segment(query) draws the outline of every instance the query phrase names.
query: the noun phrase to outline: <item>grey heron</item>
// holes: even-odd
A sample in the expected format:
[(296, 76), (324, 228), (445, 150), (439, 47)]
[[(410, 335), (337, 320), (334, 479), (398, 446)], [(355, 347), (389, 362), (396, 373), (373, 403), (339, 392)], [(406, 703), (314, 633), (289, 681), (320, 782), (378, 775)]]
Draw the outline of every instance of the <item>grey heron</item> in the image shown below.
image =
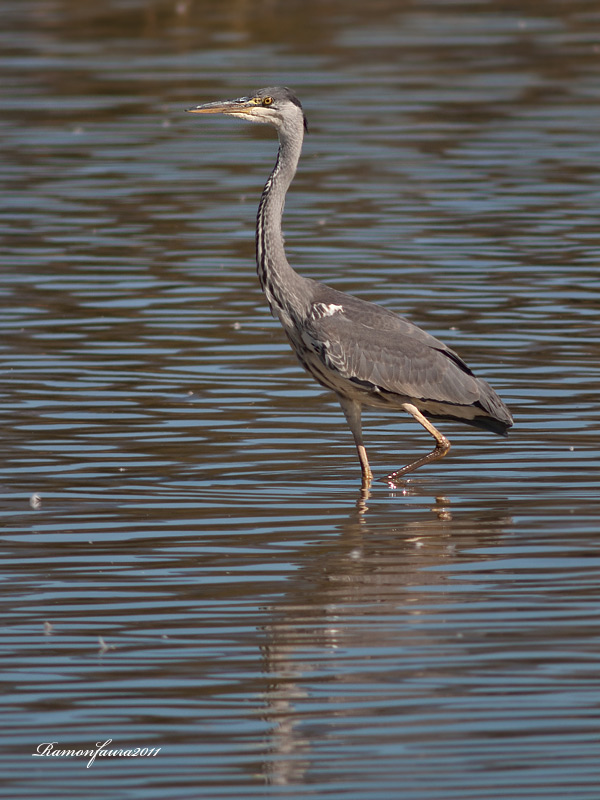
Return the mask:
[(264, 187), (258, 209), (256, 228), (256, 258), (259, 281), (274, 316), (278, 317), (294, 352), (302, 365), (318, 383), (335, 393), (354, 438), (362, 471), (363, 483), (369, 484), (373, 478), (363, 440), (361, 415), (363, 406), (402, 410), (413, 416), (436, 441), (432, 451), (387, 476), (390, 483), (420, 467), (445, 456), (450, 448), (450, 441), (432, 425), (431, 420), (454, 420), (504, 436), (513, 423), (509, 410), (488, 383), (476, 377), (460, 357), (443, 343), (409, 321), (384, 308), (299, 275), (290, 265), (285, 254), (282, 221), (286, 193), (296, 173), (306, 129), (306, 120), (300, 101), (287, 87), (268, 87), (237, 99), (213, 102), (193, 107), (187, 111), (202, 114), (220, 114), (272, 125), (278, 133), (279, 148), (275, 165)]

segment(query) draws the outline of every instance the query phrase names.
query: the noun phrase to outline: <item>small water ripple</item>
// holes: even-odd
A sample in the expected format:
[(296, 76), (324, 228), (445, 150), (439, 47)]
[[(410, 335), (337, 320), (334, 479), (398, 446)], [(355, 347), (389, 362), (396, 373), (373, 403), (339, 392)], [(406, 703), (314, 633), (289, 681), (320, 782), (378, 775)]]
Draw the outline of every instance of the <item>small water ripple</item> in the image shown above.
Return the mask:
[[(276, 38), (270, 8), (184, 3), (154, 5), (116, 0), (108, 8), (9, 0), (3, 4), (1, 214), (3, 221), (1, 328), (0, 588), (4, 612), (2, 772), (11, 797), (85, 797), (163, 798), (299, 796), (389, 799), (401, 791), (410, 800), (596, 799), (600, 779), (598, 737), (598, 466), (598, 144), (596, 10), (583, 0), (561, 7), (523, 1), (518, 11), (456, 2), (345, 4), (344, 14), (326, 4), (279, 4)], [(454, 347), (514, 410), (515, 426), (505, 439), (444, 424), (454, 446), (448, 458), (392, 489), (382, 481), (361, 492), (355, 450), (338, 405), (305, 377), (267, 310), (253, 271), (253, 226), (257, 199), (275, 155), (274, 137), (221, 120), (199, 123), (181, 113), (190, 104), (284, 80), (299, 90), (312, 130), (285, 212), (289, 259), (305, 274), (404, 314)], [(430, 445), (408, 418), (365, 413), (365, 435), (375, 472), (382, 477)], [(83, 749), (110, 738), (118, 746), (161, 747), (155, 759), (107, 759), (87, 770), (82, 759), (31, 757), (40, 741)]]

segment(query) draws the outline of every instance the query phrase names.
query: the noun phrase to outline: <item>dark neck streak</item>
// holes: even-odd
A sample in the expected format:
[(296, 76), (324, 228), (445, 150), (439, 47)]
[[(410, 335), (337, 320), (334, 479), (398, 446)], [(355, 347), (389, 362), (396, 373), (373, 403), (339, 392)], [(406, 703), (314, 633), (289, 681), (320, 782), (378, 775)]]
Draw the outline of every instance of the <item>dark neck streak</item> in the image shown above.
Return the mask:
[(302, 137), (281, 140), (275, 166), (263, 190), (258, 210), (256, 232), (256, 248), (257, 272), (261, 286), (273, 313), (280, 317), (281, 321), (290, 321), (291, 314), (295, 315), (302, 310), (303, 305), (300, 301), (297, 289), (304, 279), (296, 273), (288, 263), (285, 253), (282, 229), (282, 219), (286, 193), (295, 174), (302, 144)]

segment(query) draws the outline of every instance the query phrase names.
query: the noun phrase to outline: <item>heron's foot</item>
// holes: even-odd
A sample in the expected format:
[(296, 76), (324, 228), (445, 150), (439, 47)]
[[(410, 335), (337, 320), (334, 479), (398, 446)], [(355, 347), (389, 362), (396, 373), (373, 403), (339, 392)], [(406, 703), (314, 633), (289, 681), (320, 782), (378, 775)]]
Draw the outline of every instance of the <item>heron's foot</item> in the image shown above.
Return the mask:
[(449, 451), (451, 446), (449, 440), (443, 437), (443, 441), (439, 442), (435, 449), (426, 455), (390, 474), (382, 479), (390, 485), (396, 484), (398, 478), (402, 478), (405, 475), (414, 471), (424, 465), (440, 459), (446, 456)]
[(368, 489), (373, 481), (373, 474), (369, 468), (366, 472), (363, 469), (362, 476), (362, 489)]

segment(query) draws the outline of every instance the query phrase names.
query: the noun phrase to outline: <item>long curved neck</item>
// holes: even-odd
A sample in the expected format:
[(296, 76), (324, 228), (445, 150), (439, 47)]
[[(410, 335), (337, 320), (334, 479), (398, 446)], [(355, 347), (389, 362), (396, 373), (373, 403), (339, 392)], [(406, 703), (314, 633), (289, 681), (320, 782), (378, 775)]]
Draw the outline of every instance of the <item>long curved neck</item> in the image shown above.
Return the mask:
[(256, 249), (257, 271), (260, 283), (273, 313), (288, 316), (288, 309), (294, 309), (297, 304), (298, 293), (294, 291), (294, 287), (303, 280), (290, 266), (285, 255), (282, 221), (286, 193), (295, 175), (302, 147), (303, 132), (301, 128), (290, 136), (280, 132), (280, 144), (275, 166), (264, 187), (258, 209), (256, 229)]

